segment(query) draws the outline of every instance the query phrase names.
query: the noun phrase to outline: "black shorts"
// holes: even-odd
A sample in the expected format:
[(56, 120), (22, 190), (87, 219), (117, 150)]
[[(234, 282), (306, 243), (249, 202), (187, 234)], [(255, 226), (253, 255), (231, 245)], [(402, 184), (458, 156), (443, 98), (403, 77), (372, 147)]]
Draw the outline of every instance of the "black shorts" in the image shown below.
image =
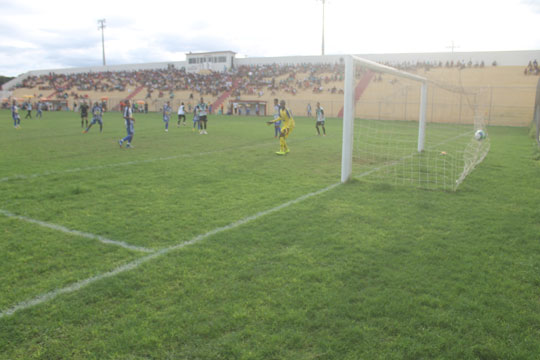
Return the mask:
[(207, 116), (205, 115), (200, 115), (199, 117), (199, 121), (206, 122), (207, 122)]
[(322, 121), (317, 121), (316, 124), (316, 126), (324, 126), (324, 123), (326, 122)]

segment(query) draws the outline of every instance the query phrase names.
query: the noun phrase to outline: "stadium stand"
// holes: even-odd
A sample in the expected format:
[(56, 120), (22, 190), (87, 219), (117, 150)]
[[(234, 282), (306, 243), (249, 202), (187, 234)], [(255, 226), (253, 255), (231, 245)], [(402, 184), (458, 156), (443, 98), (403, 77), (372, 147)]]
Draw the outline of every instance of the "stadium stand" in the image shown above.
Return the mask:
[[(309, 103), (313, 108), (317, 101), (324, 107), (328, 117), (340, 117), (343, 104), (343, 65), (337, 56), (326, 62), (318, 62), (272, 63), (270, 57), (266, 63), (242, 64), (223, 72), (213, 72), (208, 70), (198, 73), (191, 73), (180, 67), (159, 65), (152, 68), (149, 63), (137, 70), (134, 64), (130, 69), (117, 71), (90, 71), (78, 72), (74, 69), (66, 73), (54, 72), (23, 76), (12, 91), (12, 97), (25, 101), (64, 101), (67, 109), (83, 101), (105, 101), (108, 109), (117, 110), (123, 100), (130, 99), (139, 104), (147, 103), (149, 111), (159, 111), (165, 102), (169, 100), (174, 110), (183, 101), (190, 112), (201, 97), (211, 104), (213, 114), (224, 106), (224, 113), (232, 112), (233, 102), (241, 101), (264, 104), (272, 104), (274, 98), (286, 99), (295, 116), (307, 116), (306, 109)], [(490, 122), (497, 125), (510, 125), (523, 126), (529, 124), (534, 102), (536, 81), (536, 76), (523, 76), (523, 66), (487, 66), (483, 60), (467, 61), (418, 61), (386, 62), (386, 64), (426, 77), (432, 81), (445, 83), (464, 88), (485, 88), (489, 93), (491, 105)], [(357, 99), (361, 94), (363, 102), (374, 107), (381, 103), (380, 94), (392, 92), (398, 80), (392, 77), (373, 74), (366, 76), (366, 72), (359, 68), (357, 72)], [(531, 61), (525, 70), (527, 75), (535, 73), (535, 62)], [(266, 109), (265, 114), (271, 114), (272, 109)], [(418, 94), (411, 94), (413, 101)]]

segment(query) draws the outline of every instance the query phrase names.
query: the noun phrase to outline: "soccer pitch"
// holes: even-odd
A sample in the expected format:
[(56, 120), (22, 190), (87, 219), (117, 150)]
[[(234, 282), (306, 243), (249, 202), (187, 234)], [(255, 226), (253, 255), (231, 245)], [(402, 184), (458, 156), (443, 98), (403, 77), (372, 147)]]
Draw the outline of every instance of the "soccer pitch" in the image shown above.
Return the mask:
[(532, 158), (533, 143), (524, 128), (490, 128), (492, 149), (484, 162), (465, 181), (457, 192), (429, 191), (357, 180), (339, 186), (341, 158), (341, 122), (335, 118), (327, 120), (327, 137), (316, 136), (314, 119), (296, 118), (296, 127), (289, 139), (290, 155), (277, 157), (278, 143), (264, 118), (209, 116), (207, 136), (172, 122), (166, 134), (159, 114), (136, 114), (134, 149), (120, 149), (116, 141), (126, 135), (120, 113), (105, 113), (103, 134), (97, 125), (82, 135), (79, 114), (71, 112), (45, 113), (42, 119), (22, 119), (20, 131), (13, 128), (9, 111), (0, 114), (0, 314), (0, 359), (300, 359), (535, 358), (540, 351), (540, 221), (540, 166)]

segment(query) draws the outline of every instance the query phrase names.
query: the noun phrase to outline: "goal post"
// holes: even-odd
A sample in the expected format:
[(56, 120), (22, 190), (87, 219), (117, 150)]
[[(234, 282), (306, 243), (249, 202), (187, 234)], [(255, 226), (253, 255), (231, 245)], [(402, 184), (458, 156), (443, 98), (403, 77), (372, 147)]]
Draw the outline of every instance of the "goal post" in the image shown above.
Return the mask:
[(343, 128), (342, 151), (341, 183), (344, 183), (350, 180), (352, 175), (352, 160), (353, 150), (354, 128), (355, 106), (354, 76), (355, 72), (355, 65), (351, 56), (345, 57), (344, 94)]
[(355, 110), (355, 89), (354, 85), (356, 64), (376, 72), (388, 74), (415, 81), (420, 82), (421, 86), (418, 137), (417, 149), (419, 153), (424, 150), (425, 138), (425, 132), (427, 105), (427, 79), (417, 75), (409, 73), (365, 59), (353, 55), (349, 55), (344, 58), (345, 67), (344, 86), (343, 136), (342, 159), (341, 182), (344, 183), (350, 180), (352, 175), (352, 163), (353, 141)]
[(535, 141), (540, 149), (540, 79), (538, 80), (536, 92), (535, 103), (533, 119), (531, 125), (531, 134), (535, 137)]
[[(341, 182), (345, 183), (355, 177), (364, 181), (384, 182), (397, 185), (410, 185), (426, 189), (456, 190), (467, 176), (486, 156), (490, 147), (490, 140), (487, 134), (487, 117), (489, 113), (489, 93), (482, 87), (463, 87), (460, 76), (447, 69), (430, 70), (430, 79), (352, 55), (346, 55), (344, 59), (344, 93)], [(424, 69), (417, 69), (420, 74)]]
[(426, 118), (427, 106), (427, 81), (422, 81), (421, 86), (421, 95), (419, 121), (418, 138), (417, 151), (420, 152), (424, 151), (425, 143)]

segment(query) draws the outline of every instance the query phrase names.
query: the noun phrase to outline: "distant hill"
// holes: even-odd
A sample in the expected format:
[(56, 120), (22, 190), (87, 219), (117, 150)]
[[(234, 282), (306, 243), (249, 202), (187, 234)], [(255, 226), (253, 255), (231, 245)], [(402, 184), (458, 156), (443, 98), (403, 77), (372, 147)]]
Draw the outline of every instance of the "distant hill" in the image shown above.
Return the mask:
[(15, 77), (11, 77), (1, 76), (0, 74), (0, 87), (5, 83), (13, 79)]

